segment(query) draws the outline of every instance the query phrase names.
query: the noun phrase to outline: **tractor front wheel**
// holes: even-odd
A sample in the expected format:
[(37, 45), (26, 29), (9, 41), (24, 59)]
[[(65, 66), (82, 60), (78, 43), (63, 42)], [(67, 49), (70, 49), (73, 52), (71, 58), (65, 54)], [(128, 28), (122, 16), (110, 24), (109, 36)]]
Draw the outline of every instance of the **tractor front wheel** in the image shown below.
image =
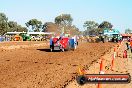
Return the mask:
[(53, 50), (51, 47), (50, 49), (51, 53)]
[(77, 45), (75, 45), (74, 48), (75, 50), (77, 47)]

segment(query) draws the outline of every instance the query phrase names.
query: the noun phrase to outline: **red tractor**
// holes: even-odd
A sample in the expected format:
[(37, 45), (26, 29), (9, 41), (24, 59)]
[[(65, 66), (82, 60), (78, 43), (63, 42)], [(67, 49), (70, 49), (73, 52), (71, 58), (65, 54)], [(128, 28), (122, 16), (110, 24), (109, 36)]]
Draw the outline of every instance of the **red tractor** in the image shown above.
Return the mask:
[(64, 51), (69, 49), (69, 38), (67, 37), (62, 37), (64, 38), (61, 37), (59, 38), (54, 38), (50, 39), (50, 51), (52, 52), (54, 50), (61, 50), (63, 53)]

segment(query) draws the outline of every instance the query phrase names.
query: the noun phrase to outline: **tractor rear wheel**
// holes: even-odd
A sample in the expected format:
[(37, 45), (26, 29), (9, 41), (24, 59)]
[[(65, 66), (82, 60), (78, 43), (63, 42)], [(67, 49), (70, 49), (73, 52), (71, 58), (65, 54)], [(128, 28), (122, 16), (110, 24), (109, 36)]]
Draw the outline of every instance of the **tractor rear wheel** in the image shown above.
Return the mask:
[(70, 48), (70, 44), (68, 42), (66, 49), (66, 51), (68, 51), (72, 48)]
[(77, 45), (75, 45), (74, 48), (75, 50), (77, 47)]

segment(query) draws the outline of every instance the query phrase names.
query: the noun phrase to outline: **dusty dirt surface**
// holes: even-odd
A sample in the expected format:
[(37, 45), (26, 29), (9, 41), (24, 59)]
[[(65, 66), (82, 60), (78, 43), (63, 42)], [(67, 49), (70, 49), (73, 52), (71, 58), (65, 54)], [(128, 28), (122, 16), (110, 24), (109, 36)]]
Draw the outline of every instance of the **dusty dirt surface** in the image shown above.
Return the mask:
[(48, 44), (50, 44), (46, 41), (33, 41), (35, 42), (31, 41), (24, 41), (26, 42), (18, 41), (13, 41), (11, 42), (0, 42), (0, 51), (3, 51), (16, 49), (29, 48), (33, 47), (46, 46)]
[[(47, 43), (44, 44), (46, 45), (34, 47), (27, 48), (29, 47), (23, 48), (19, 47), (21, 48), (9, 49), (0, 51), (0, 88), (61, 88), (65, 86), (65, 84), (66, 84), (73, 80), (77, 74), (79, 66), (89, 65), (92, 61), (94, 61), (98, 60), (101, 56), (105, 54), (105, 52), (108, 52), (110, 48), (111, 48), (116, 44), (112, 43), (79, 43), (78, 49), (74, 51), (58, 52), (50, 52), (47, 45), (49, 44)], [(15, 43), (0, 43), (0, 45), (1, 47), (7, 44), (7, 46), (13, 45), (18, 46), (18, 45), (21, 46), (29, 44), (30, 47), (34, 43), (30, 42), (26, 43), (21, 42), (21, 43), (17, 44), (19, 43), (13, 44)], [(38, 44), (43, 44), (43, 42), (34, 42)]]
[[(103, 60), (102, 64), (103, 62), (102, 68), (103, 66), (102, 72), (103, 70), (104, 74), (126, 74), (130, 73), (128, 74), (132, 75), (132, 63), (131, 65), (132, 59), (132, 52), (131, 54), (129, 49), (127, 52), (129, 53), (127, 53), (128, 57), (127, 58), (123, 58), (123, 53), (125, 49), (126, 51), (126, 48), (125, 41), (117, 51), (116, 49), (116, 58), (115, 56), (113, 67), (111, 71), (111, 67), (112, 57), (114, 53), (114, 49), (112, 48), (113, 49), (109, 50), (109, 52), (105, 53), (105, 55), (101, 57), (101, 58), (96, 61), (92, 63), (91, 64), (88, 68), (85, 69), (85, 74), (99, 74), (100, 70), (100, 64), (102, 58)], [(115, 84), (117, 83), (113, 84), (100, 84), (100, 87), (96, 87), (99, 85), (97, 84), (91, 84), (87, 83), (83, 85), (79, 85), (76, 80), (73, 80), (73, 81), (69, 83), (66, 87), (67, 88), (132, 88), (132, 82), (128, 83), (123, 84), (125, 83), (119, 84), (121, 83)]]
[(25, 42), (21, 41), (12, 41), (10, 42), (0, 42), (0, 48), (1, 46), (5, 46), (18, 45), (27, 45), (38, 44), (46, 42), (47, 41), (23, 41)]

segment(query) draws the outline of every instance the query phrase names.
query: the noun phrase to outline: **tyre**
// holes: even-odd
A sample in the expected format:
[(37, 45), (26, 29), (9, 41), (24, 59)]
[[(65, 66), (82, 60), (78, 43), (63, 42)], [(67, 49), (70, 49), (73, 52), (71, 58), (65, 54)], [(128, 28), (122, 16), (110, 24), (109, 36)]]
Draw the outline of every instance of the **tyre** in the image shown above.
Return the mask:
[(77, 41), (77, 45), (78, 47), (78, 43)]
[(63, 49), (65, 48), (60, 49), (62, 50), (62, 52), (66, 51)]
[(53, 50), (51, 47), (50, 49), (51, 53)]
[(70, 44), (68, 44), (66, 50), (67, 51), (71, 50), (70, 49)]

